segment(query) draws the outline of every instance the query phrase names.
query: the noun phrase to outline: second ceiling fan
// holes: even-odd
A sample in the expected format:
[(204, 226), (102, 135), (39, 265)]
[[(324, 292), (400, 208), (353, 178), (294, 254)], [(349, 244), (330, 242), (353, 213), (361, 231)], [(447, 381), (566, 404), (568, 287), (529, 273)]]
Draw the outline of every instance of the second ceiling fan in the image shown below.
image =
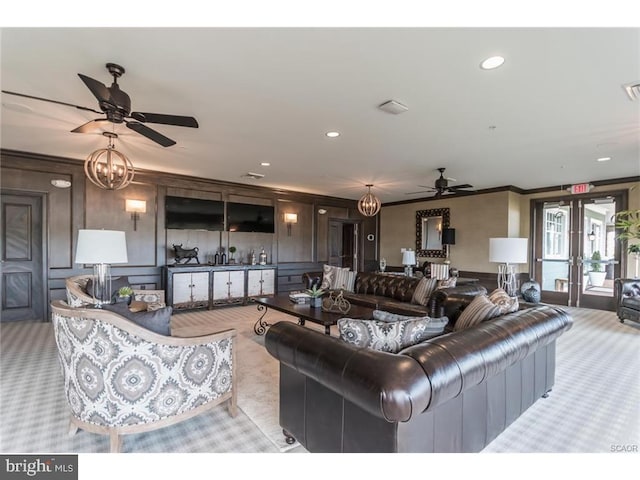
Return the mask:
[(446, 169), (441, 167), (437, 169), (440, 173), (440, 177), (435, 180), (435, 186), (433, 187), (418, 185), (420, 187), (428, 189), (426, 190), (411, 192), (407, 192), (406, 195), (415, 194), (428, 193), (435, 192), (435, 197), (438, 198), (445, 194), (453, 193), (457, 193), (461, 191), (469, 191), (469, 189), (473, 189), (473, 186), (469, 184), (464, 184), (452, 186), (449, 186), (449, 181), (457, 181), (454, 179), (444, 177), (444, 172)]
[(106, 122), (117, 124), (125, 123), (128, 128), (165, 147), (173, 146), (176, 142), (144, 124), (151, 123), (195, 128), (199, 127), (198, 123), (195, 117), (131, 111), (131, 100), (128, 94), (119, 87), (117, 79), (126, 72), (123, 67), (114, 63), (107, 63), (106, 68), (113, 77), (113, 84), (109, 88), (101, 82), (85, 75), (79, 73), (78, 75), (98, 101), (100, 111), (92, 108), (80, 106), (55, 100), (2, 90), (3, 93), (74, 107), (78, 109), (106, 115), (106, 118), (98, 118), (90, 121), (72, 130), (73, 133), (89, 133), (100, 127)]

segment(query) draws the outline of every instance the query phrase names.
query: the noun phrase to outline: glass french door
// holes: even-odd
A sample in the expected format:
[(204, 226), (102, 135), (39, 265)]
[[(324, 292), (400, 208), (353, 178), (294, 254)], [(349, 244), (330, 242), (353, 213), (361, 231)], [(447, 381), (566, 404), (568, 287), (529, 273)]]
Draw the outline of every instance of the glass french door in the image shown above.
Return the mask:
[(615, 310), (614, 287), (614, 279), (620, 276), (621, 254), (620, 242), (616, 240), (615, 213), (622, 210), (626, 198), (621, 193), (613, 194), (587, 195), (556, 200), (533, 200), (534, 236), (534, 277), (541, 285), (542, 302), (555, 304), (607, 310)]

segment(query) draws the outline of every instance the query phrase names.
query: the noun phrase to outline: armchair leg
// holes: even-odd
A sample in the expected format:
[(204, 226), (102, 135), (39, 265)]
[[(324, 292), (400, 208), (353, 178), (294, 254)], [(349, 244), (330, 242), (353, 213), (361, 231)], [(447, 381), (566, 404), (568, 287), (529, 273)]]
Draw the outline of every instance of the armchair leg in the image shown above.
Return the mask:
[(68, 433), (69, 436), (73, 436), (78, 432), (79, 428), (74, 422), (72, 418), (70, 421)]
[(113, 453), (118, 453), (121, 451), (122, 445), (122, 438), (118, 433), (118, 431), (114, 429), (115, 430), (111, 430), (109, 435), (110, 437), (110, 452)]
[(235, 418), (237, 415), (237, 404), (236, 400), (235, 395), (228, 401), (228, 411), (230, 415), (230, 416)]

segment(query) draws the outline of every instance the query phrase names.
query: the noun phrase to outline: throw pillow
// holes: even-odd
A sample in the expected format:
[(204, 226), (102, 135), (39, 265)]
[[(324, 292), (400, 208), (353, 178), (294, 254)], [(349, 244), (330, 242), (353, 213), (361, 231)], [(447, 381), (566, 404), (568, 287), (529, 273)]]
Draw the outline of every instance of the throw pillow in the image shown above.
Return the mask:
[(454, 327), (454, 331), (459, 331), (470, 327), (490, 319), (502, 315), (499, 307), (489, 300), (488, 295), (477, 295), (461, 313)]
[(131, 312), (125, 303), (115, 303), (117, 304), (104, 305), (103, 308), (118, 314), (147, 329), (164, 336), (170, 336), (170, 322), (172, 311), (172, 307), (166, 307), (152, 311)]
[[(345, 318), (340, 319), (337, 323), (341, 340), (354, 345), (392, 353), (396, 353), (409, 346), (417, 344), (427, 339), (441, 334), (446, 324), (445, 319), (432, 319), (428, 317), (423, 319), (401, 320), (394, 322), (385, 322), (374, 320), (365, 320)], [(442, 329), (437, 333), (433, 333), (436, 326)], [(429, 324), (435, 320), (434, 325)]]
[(426, 277), (421, 278), (417, 285), (412, 298), (411, 303), (426, 306), (428, 305), (428, 302), (431, 295), (435, 290), (437, 285), (437, 279), (428, 277), (424, 276)]
[(499, 307), (502, 315), (518, 311), (519, 307), (518, 297), (510, 297), (506, 291), (501, 288), (497, 288), (490, 293), (488, 297), (490, 301)]
[(440, 280), (438, 280), (437, 287), (437, 289), (451, 288), (456, 286), (457, 281), (457, 277), (451, 277), (446, 279)]
[(343, 288), (342, 285), (346, 283), (346, 274), (342, 272), (348, 272), (349, 268), (345, 268), (328, 265), (323, 265), (323, 278), (322, 283), (320, 288), (324, 290), (330, 290), (338, 288)]
[[(113, 299), (117, 294), (120, 288), (125, 287), (131, 287), (128, 277), (116, 277), (111, 279), (111, 293), (110, 298)], [(94, 292), (94, 281), (93, 277), (88, 280), (85, 288), (86, 292), (89, 296), (95, 297)]]

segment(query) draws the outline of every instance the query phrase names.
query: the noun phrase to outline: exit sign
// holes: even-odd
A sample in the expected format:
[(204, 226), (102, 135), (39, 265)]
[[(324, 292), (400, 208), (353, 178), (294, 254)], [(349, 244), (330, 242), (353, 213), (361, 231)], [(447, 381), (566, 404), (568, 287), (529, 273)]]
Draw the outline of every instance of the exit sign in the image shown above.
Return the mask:
[(580, 184), (575, 184), (571, 186), (571, 190), (570, 190), (572, 194), (579, 194), (588, 193), (590, 189), (590, 184), (588, 183), (582, 183)]

